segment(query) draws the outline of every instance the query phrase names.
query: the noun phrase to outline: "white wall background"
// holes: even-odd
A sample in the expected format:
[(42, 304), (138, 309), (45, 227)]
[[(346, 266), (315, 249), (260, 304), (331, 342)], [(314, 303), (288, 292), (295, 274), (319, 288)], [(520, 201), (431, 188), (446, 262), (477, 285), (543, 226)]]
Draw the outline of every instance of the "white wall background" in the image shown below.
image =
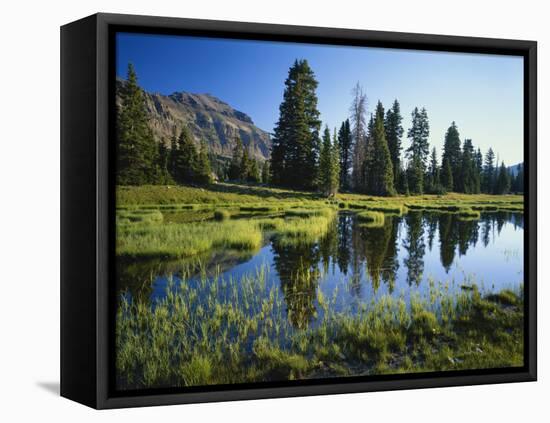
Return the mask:
[(97, 412), (58, 397), (59, 361), (59, 26), (98, 11), (319, 26), (537, 40), (539, 44), (539, 155), (544, 158), (550, 155), (545, 117), (550, 116), (550, 32), (548, 28), (548, 13), (542, 0), (496, 1), (463, 0), (456, 2), (418, 0), (368, 1), (337, 0), (332, 2), (285, 0), (270, 1), (224, 0), (182, 1), (154, 0), (36, 1), (21, 0), (3, 2), (0, 44), (0, 197), (1, 294), (0, 305), (0, 420), (5, 422), (42, 420), (57, 421), (168, 421), (271, 422), (310, 421), (315, 422), (376, 421), (436, 422), (493, 421), (545, 421), (550, 414), (548, 399), (550, 370), (544, 355), (548, 354), (550, 306), (546, 284), (550, 272), (543, 266), (550, 250), (545, 242), (550, 236), (550, 230), (546, 218), (548, 212), (550, 167), (543, 162), (539, 172), (539, 215), (541, 219), (539, 229), (539, 382), (530, 383), (408, 391), (149, 408)]

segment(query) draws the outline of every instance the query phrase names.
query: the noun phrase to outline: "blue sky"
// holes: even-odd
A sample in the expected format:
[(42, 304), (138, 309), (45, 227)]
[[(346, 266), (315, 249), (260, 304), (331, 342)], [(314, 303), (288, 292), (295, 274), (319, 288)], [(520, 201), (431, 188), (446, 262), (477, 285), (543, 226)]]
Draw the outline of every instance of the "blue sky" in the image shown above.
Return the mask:
[[(462, 140), (468, 137), (485, 152), (491, 145), (505, 163), (510, 165), (523, 161), (523, 61), (522, 57), (338, 46), (174, 36), (121, 33), (117, 35), (117, 75), (125, 78), (128, 62), (134, 63), (140, 84), (147, 91), (168, 94), (178, 91), (197, 93), (210, 93), (250, 116), (258, 127), (271, 133), (278, 116), (278, 108), (283, 96), (284, 84), (289, 68), (296, 59), (307, 59), (319, 83), (318, 94), (321, 119), (332, 128), (348, 118), (352, 87), (358, 82), (362, 85), (368, 98), (368, 113), (372, 111), (379, 99), (388, 108), (396, 97), (400, 101), (405, 131), (410, 125), (410, 114), (415, 106), (426, 107), (430, 121), (430, 144), (436, 147), (440, 158), (445, 132), (453, 120), (457, 123)], [(404, 137), (403, 144), (405, 149), (410, 142)]]

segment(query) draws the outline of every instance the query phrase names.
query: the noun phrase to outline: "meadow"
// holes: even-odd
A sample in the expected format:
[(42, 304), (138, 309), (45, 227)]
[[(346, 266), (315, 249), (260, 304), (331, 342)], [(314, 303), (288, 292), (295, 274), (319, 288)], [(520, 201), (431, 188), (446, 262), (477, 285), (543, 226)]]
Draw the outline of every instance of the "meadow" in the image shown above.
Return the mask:
[(291, 191), (280, 189), (219, 183), (209, 189), (179, 186), (145, 186), (117, 188), (117, 255), (135, 257), (164, 257), (169, 258), (188, 257), (217, 248), (231, 248), (254, 251), (260, 247), (262, 239), (262, 229), (276, 231), (280, 237), (290, 241), (309, 242), (323, 234), (337, 211), (348, 210), (357, 214), (358, 219), (366, 225), (381, 226), (384, 222), (384, 216), (391, 215), (402, 216), (410, 210), (452, 213), (465, 220), (475, 220), (480, 218), (480, 212), (504, 211), (523, 212), (523, 195), (472, 195), (460, 194), (389, 197), (376, 197), (353, 194), (339, 194), (330, 200), (315, 193)]

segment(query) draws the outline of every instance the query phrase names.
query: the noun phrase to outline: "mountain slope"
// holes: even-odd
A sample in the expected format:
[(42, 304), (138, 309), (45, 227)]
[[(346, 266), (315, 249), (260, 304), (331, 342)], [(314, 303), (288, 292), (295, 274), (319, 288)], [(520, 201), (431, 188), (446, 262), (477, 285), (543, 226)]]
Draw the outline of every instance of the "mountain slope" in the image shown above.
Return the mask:
[[(149, 116), (149, 124), (157, 141), (166, 143), (168, 146), (173, 133), (179, 134), (183, 125), (187, 125), (194, 137), (198, 145), (202, 139), (206, 141), (210, 152), (223, 157), (231, 158), (236, 136), (239, 136), (252, 155), (261, 160), (268, 159), (271, 146), (271, 141), (268, 133), (255, 126), (251, 118), (243, 112), (234, 109), (228, 104), (209, 94), (195, 94), (184, 92), (176, 92), (168, 96), (155, 93), (148, 93), (144, 91), (147, 112)], [(124, 85), (125, 81), (117, 79), (117, 104), (120, 104), (119, 94)]]

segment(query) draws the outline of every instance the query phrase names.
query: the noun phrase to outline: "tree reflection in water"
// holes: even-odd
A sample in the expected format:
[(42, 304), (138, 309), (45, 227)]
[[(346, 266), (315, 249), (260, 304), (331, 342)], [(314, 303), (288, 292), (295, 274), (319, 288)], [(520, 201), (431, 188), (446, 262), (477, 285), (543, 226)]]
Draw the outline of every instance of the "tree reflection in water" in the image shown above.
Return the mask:
[[(425, 257), (427, 250), (437, 255), (439, 250), (439, 259), (444, 271), (448, 273), (458, 257), (466, 255), (469, 248), (476, 246), (478, 242), (484, 247), (489, 247), (501, 232), (506, 222), (510, 222), (517, 231), (523, 229), (523, 215), (519, 213), (497, 212), (483, 213), (480, 220), (462, 220), (454, 213), (409, 211), (404, 217), (386, 215), (383, 226), (373, 227), (361, 225), (352, 212), (341, 212), (323, 238), (314, 243), (279, 241), (275, 235), (267, 246), (276, 279), (284, 296), (289, 321), (297, 328), (307, 327), (318, 315), (318, 287), (322, 281), (336, 274), (347, 284), (347, 292), (355, 299), (363, 298), (368, 287), (375, 295), (383, 283), (389, 294), (394, 293), (401, 262), (405, 271), (403, 279), (410, 286), (419, 286), (425, 272)], [(252, 253), (229, 251), (208, 252), (208, 254), (192, 262), (153, 260), (145, 261), (117, 260), (117, 291), (129, 291), (131, 295), (144, 299), (151, 298), (154, 280), (172, 273), (177, 278), (179, 269), (184, 263), (191, 277), (197, 274), (199, 267), (210, 269), (218, 267), (229, 276), (235, 267), (251, 259)]]

